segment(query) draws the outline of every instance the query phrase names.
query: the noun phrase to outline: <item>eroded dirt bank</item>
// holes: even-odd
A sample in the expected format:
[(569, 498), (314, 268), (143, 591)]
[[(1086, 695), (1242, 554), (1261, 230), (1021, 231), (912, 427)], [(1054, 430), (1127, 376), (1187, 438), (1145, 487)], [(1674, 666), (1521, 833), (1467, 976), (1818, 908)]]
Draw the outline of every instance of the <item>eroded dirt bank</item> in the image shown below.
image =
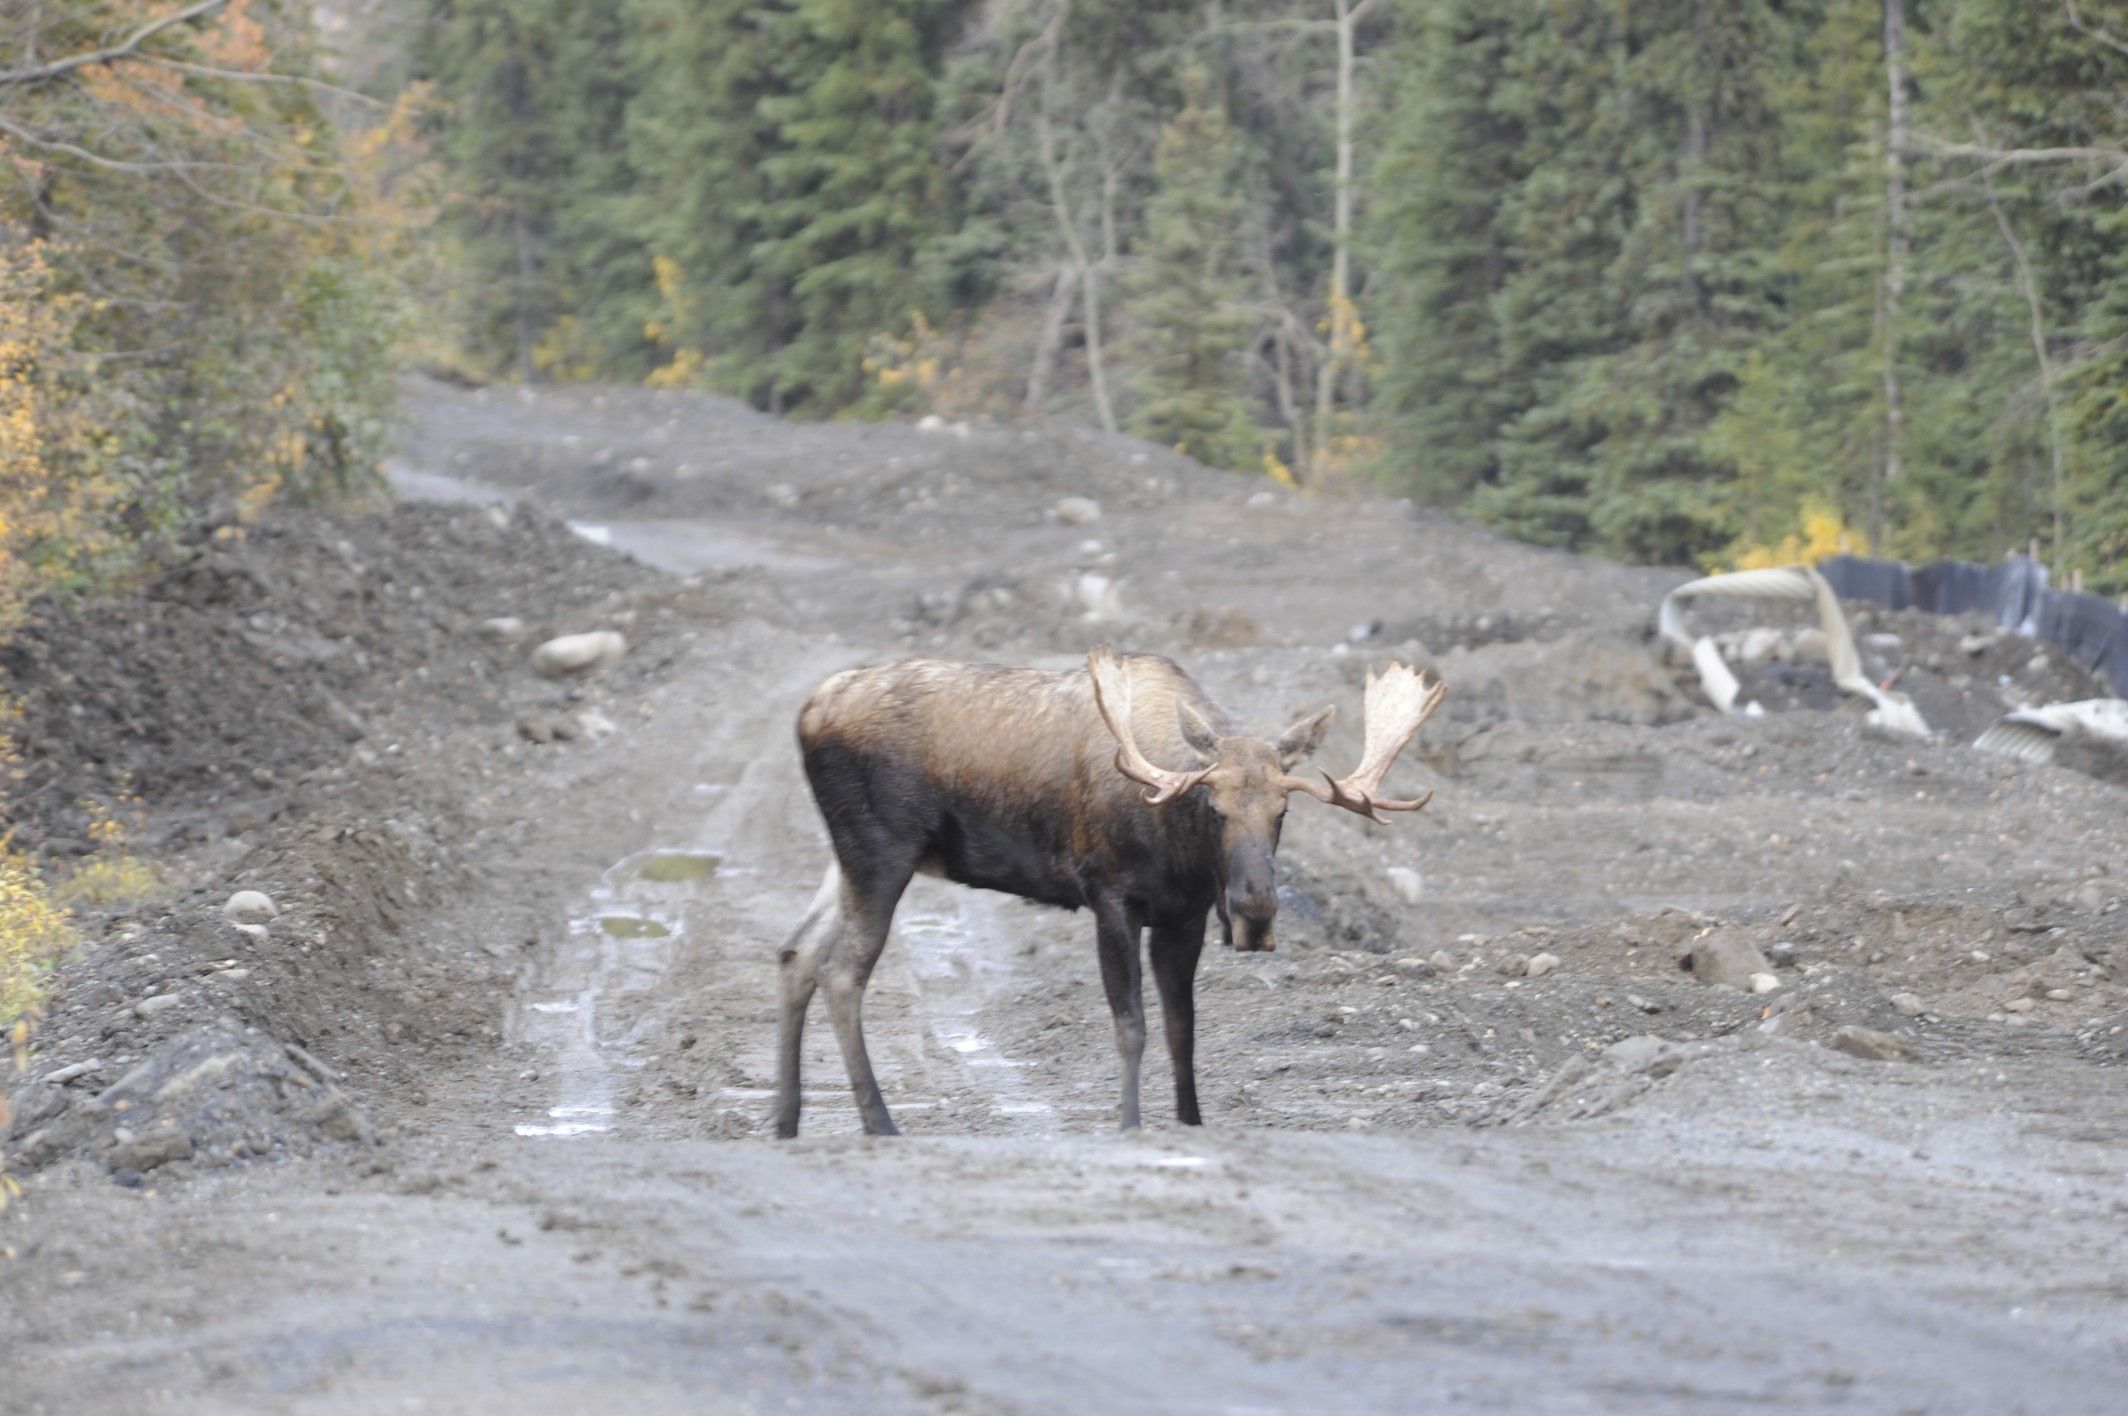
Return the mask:
[[(87, 647), (52, 646), (42, 702), (74, 723), (64, 684), (110, 728), (47, 727), (56, 774), (130, 766), (193, 893), (167, 918), (109, 920), (62, 990), (9, 1139), (30, 1194), (0, 1227), (0, 1330), (10, 1410), (1157, 1409), (2114, 1410), (2128, 1343), (2128, 1113), (2122, 789), (2087, 775), (1866, 733), (1803, 664), (1766, 668), (1767, 721), (1716, 718), (1653, 652), (1649, 621), (1666, 578), (1515, 546), (1387, 504), (1292, 499), (1130, 442), (1048, 432), (783, 425), (714, 399), (630, 392), (418, 391), (408, 482), (470, 502), (226, 547)], [(906, 900), (867, 1009), (874, 1057), (909, 1144), (862, 1141), (825, 1026), (809, 1037), (806, 1137), (765, 1141), (774, 949), (816, 885), (825, 850), (789, 746), (790, 712), (813, 680), (848, 663), (915, 652), (1065, 664), (1103, 640), (1174, 653), (1237, 714), (1266, 726), (1332, 700), (1345, 710), (1323, 756), (1350, 760), (1364, 666), (1395, 655), (1438, 669), (1454, 696), (1392, 785), (1438, 789), (1425, 816), (1387, 830), (1296, 808), (1286, 839), (1280, 953), (1208, 956), (1199, 989), (1204, 1132), (1168, 1122), (1164, 1069), (1149, 1062), (1146, 1134), (1113, 1136), (1114, 1059), (1086, 920), (923, 882)], [(1965, 629), (1881, 616), (1871, 654), (1960, 731), (2012, 694), (2076, 686), (2014, 644), (1961, 645)], [(546, 633), (613, 628), (632, 642), (622, 668), (581, 682), (534, 679), (523, 647)], [(1709, 986), (1678, 965), (1756, 949), (1779, 986), (1760, 994)], [(283, 903), (264, 941), (233, 933), (215, 907), (240, 886)], [(220, 671), (164, 663), (191, 615), (229, 634)]]

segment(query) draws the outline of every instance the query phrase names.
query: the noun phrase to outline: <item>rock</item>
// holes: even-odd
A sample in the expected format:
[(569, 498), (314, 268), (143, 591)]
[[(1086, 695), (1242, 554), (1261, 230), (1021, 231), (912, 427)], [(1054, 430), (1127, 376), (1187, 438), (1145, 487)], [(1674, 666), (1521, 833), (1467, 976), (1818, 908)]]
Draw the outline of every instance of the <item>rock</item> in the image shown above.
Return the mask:
[(1385, 869), (1384, 875), (1406, 905), (1417, 906), (1423, 901), (1424, 883), (1420, 872), (1408, 866), (1392, 866)]
[(1122, 610), (1118, 583), (1107, 576), (1092, 571), (1080, 575), (1074, 583), (1074, 596), (1088, 620), (1112, 620), (1121, 617)]
[(172, 1161), (188, 1158), (192, 1154), (193, 1144), (190, 1135), (173, 1127), (159, 1127), (144, 1134), (120, 1141), (104, 1158), (113, 1171), (129, 1170), (145, 1172)]
[(2071, 903), (2077, 908), (2085, 912), (2094, 914), (2103, 912), (2108, 899), (2107, 893), (2099, 880), (2086, 880), (2070, 897)]
[(268, 927), (262, 924), (235, 924), (231, 927), (237, 932), (244, 935), (255, 943), (266, 943), (270, 937)]
[(1066, 524), (1077, 526), (1088, 525), (1101, 520), (1102, 510), (1098, 501), (1090, 497), (1068, 496), (1058, 500), (1055, 504), (1055, 512)]
[(768, 485), (764, 490), (764, 495), (767, 500), (779, 508), (788, 510), (798, 508), (802, 499), (801, 494), (797, 488), (790, 483), (778, 482)]
[(1676, 1045), (1662, 1038), (1651, 1035), (1635, 1035), (1620, 1040), (1607, 1046), (1601, 1055), (1604, 1061), (1622, 1071), (1630, 1073), (1644, 1073), (1657, 1078), (1665, 1077), (1676, 1071), (1684, 1059)]
[(601, 671), (617, 666), (625, 656), (627, 646), (624, 637), (616, 631), (603, 630), (558, 637), (547, 641), (533, 651), (529, 661), (533, 672), (543, 678), (558, 678)]
[(1428, 961), (1437, 972), (1444, 974), (1453, 972), (1455, 967), (1452, 957), (1444, 950), (1437, 950), (1429, 956)]
[(584, 738), (595, 742), (619, 732), (619, 726), (597, 709), (586, 708), (577, 714), (573, 722)]
[(1744, 991), (1752, 991), (1752, 975), (1772, 973), (1773, 967), (1756, 946), (1747, 940), (1732, 936), (1712, 935), (1694, 944), (1687, 958), (1687, 964), (1697, 980), (1703, 984), (1732, 987)]
[(1918, 1017), (1925, 1011), (1923, 1003), (1918, 996), (1910, 992), (1901, 992), (1891, 995), (1889, 1001), (1894, 1010), (1904, 1017)]
[(2011, 1013), (2027, 1013), (2033, 1011), (2036, 1005), (2030, 997), (2019, 997), (2005, 1002), (2002, 1006), (2004, 1011)]
[(1394, 960), (1394, 968), (1405, 973), (1420, 976), (1430, 975), (1437, 971), (1430, 961), (1416, 956), (1408, 956)]
[(515, 727), (520, 738), (536, 745), (544, 745), (553, 741), (554, 735), (551, 725), (543, 719), (532, 715), (527, 715), (518, 719)]
[(62, 1085), (75, 1079), (100, 1070), (102, 1063), (100, 1059), (89, 1059), (55, 1069), (41, 1078), (44, 1083), (55, 1085)]
[(180, 995), (172, 993), (152, 996), (141, 1000), (135, 1004), (132, 1011), (140, 1018), (147, 1019), (178, 1006), (183, 1001)]
[(2073, 1001), (2075, 995), (2072, 989), (2061, 987), (2048, 989), (2045, 995), (2046, 1000), (2060, 1002)]
[(280, 911), (271, 897), (258, 890), (240, 890), (231, 895), (223, 906), (223, 913), (232, 922), (241, 925), (262, 925), (277, 917)]
[(1830, 1044), (1833, 1049), (1862, 1059), (1880, 1061), (1911, 1060), (1915, 1054), (1909, 1045), (1894, 1035), (1854, 1025), (1844, 1025), (1835, 1032)]
[(1798, 630), (1789, 641), (1790, 654), (1793, 662), (1801, 663), (1827, 660), (1829, 643), (1824, 631), (1814, 626)]
[(1748, 991), (1754, 994), (1763, 994), (1771, 992), (1781, 987), (1778, 978), (1771, 973), (1761, 972), (1750, 975), (1748, 981)]
[(232, 1051), (207, 1057), (164, 1081), (154, 1093), (155, 1100), (167, 1102), (200, 1086), (240, 1071), (247, 1060), (242, 1052)]
[(515, 644), (525, 638), (529, 631), (526, 621), (516, 616), (502, 616), (483, 621), (479, 628), (480, 637), (490, 642), (507, 645)]
[(1768, 626), (1757, 626), (1744, 632), (1737, 653), (1738, 660), (1746, 664), (1762, 664), (1781, 656), (1785, 646), (1785, 636), (1782, 630)]
[(1534, 978), (1541, 977), (1557, 969), (1561, 963), (1560, 957), (1548, 952), (1541, 952), (1532, 956), (1526, 961), (1523, 971), (1525, 977)]

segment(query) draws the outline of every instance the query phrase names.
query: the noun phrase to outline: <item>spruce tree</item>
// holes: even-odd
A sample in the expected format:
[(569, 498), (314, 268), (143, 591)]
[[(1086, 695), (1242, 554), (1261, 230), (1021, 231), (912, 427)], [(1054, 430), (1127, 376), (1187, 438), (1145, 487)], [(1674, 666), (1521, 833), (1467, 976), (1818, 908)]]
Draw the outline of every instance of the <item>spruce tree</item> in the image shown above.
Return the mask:
[(1258, 436), (1250, 417), (1241, 362), (1251, 325), (1239, 306), (1238, 258), (1240, 210), (1230, 186), (1234, 160), (1233, 143), (1223, 114), (1210, 98), (1204, 71), (1192, 68), (1182, 74), (1183, 107), (1162, 129), (1155, 161), (1156, 191), (1147, 208), (1145, 238), (1129, 283), (1136, 404), (1127, 421), (1131, 431), (1212, 465), (1240, 469), (1252, 465), (1259, 455)]
[(1769, 96), (1770, 80), (1795, 59), (1796, 23), (1766, 0), (1671, 0), (1627, 9), (1593, 2), (1564, 7), (1553, 23), (1529, 32), (1518, 66), (1518, 109), (1530, 134), (1531, 171), (1507, 201), (1507, 223), (1518, 264), (1499, 296), (1503, 349), (1531, 378), (1535, 398), (1500, 439), (1500, 480), (1475, 499), (1480, 513), (1532, 539), (1598, 548), (1631, 558), (1682, 563), (1702, 555), (1729, 539), (1723, 503), (1733, 469), (1708, 428), (1735, 389), (1746, 353), (1778, 314), (1764, 247), (1779, 218), (1754, 178), (1777, 157), (1777, 124)]
[(762, 222), (769, 191), (761, 163), (775, 149), (777, 125), (762, 113), (763, 101), (787, 92), (774, 60), (773, 33), (790, 6), (745, 0), (631, 0), (629, 41), (643, 82), (627, 111), (627, 151), (637, 185), (620, 206), (640, 234), (663, 281), (651, 319), (667, 352), (706, 362), (699, 375), (707, 384), (767, 406), (776, 396), (771, 357), (798, 332), (798, 316), (781, 283), (768, 272), (755, 249), (767, 234)]
[(773, 127), (771, 151), (759, 162), (766, 194), (745, 213), (762, 231), (750, 255), (792, 310), (791, 335), (767, 362), (777, 405), (830, 412), (854, 403), (862, 391), (861, 359), (872, 336), (904, 332), (922, 307), (916, 278), (920, 251), (927, 239), (947, 228), (947, 190), (936, 148), (935, 81), (962, 7), (958, 0), (799, 0), (787, 10), (769, 11), (758, 20), (779, 92), (760, 99), (757, 110)]
[(465, 278), (461, 319), (470, 351), (482, 363), (526, 377), (613, 370), (617, 344), (644, 360), (639, 318), (615, 312), (615, 297), (648, 286), (648, 266), (632, 236), (612, 221), (610, 202), (633, 182), (624, 158), (623, 124), (629, 79), (620, 66), (620, 16), (612, 7), (575, 5), (566, 0), (434, 0), (412, 43), (416, 76), (432, 81), (447, 103), (438, 146), (450, 167), (456, 195), (448, 225)]
[(1374, 345), (1380, 360), (1374, 413), (1386, 443), (1380, 471), (1391, 484), (1437, 503), (1458, 503), (1476, 486), (1498, 478), (1495, 439), (1500, 428), (1529, 405), (1527, 371), (1508, 361), (1493, 304), (1516, 267), (1503, 216), (1505, 195), (1527, 175), (1524, 121), (1511, 107), (1512, 61), (1535, 19), (1484, 0), (1409, 0), (1399, 11), (1400, 38), (1390, 61), (1401, 79), (1385, 122), (1386, 138), (1366, 240), (1377, 270)]

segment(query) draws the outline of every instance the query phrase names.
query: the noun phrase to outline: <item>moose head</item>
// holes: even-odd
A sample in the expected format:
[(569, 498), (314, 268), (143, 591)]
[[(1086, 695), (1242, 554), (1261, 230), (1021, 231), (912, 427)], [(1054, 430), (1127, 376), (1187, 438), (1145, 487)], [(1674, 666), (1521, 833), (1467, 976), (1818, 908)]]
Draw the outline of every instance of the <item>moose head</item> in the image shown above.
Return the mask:
[(1333, 705), (1292, 723), (1275, 741), (1223, 731), (1187, 698), (1173, 700), (1180, 734), (1199, 765), (1181, 770), (1158, 767), (1145, 756), (1133, 732), (1131, 678), (1113, 652), (1104, 645), (1088, 657), (1100, 717), (1117, 742), (1116, 769), (1147, 789), (1143, 801), (1160, 808), (1194, 793), (1218, 821), (1219, 911), (1237, 951), (1268, 951), (1274, 947), (1273, 926), (1277, 909), (1275, 857), (1289, 797), (1298, 792), (1386, 825), (1385, 812), (1414, 812), (1428, 804), (1431, 791), (1408, 801), (1380, 796), (1382, 778), (1445, 696), (1445, 686), (1399, 663), (1367, 678), (1364, 702), (1364, 747), (1359, 767), (1341, 779), (1322, 772), (1320, 782), (1294, 773), (1318, 747), (1336, 712)]

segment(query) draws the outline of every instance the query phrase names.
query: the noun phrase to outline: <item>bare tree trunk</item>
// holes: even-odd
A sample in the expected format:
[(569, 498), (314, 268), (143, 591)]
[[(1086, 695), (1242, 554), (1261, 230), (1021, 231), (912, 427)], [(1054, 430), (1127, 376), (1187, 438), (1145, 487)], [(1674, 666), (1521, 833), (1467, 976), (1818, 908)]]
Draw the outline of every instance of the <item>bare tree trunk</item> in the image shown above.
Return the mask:
[[(1042, 64), (1036, 127), (1040, 153), (1051, 196), (1053, 215), (1077, 273), (1081, 292), (1083, 331), (1087, 349), (1089, 377), (1097, 413), (1104, 431), (1115, 433), (1117, 426), (1106, 382), (1097, 270), (1087, 250), (1071, 208), (1063, 165), (1057, 151), (1052, 119), (1057, 42), (1055, 36), (1061, 30), (1064, 14), (1059, 10)], [(1105, 223), (1112, 228), (1113, 171), (1104, 175), (1103, 203)]]
[(521, 384), (531, 386), (535, 376), (532, 289), (536, 266), (530, 232), (521, 205), (513, 205), (513, 221), (517, 263), (516, 318), (519, 352), (519, 375)]
[(1888, 98), (1888, 123), (1885, 176), (1886, 252), (1882, 305), (1884, 425), (1882, 479), (1886, 487), (1897, 482), (1902, 472), (1903, 407), (1898, 368), (1900, 303), (1907, 277), (1910, 237), (1907, 221), (1905, 160), (1909, 140), (1906, 73), (1904, 0), (1884, 0), (1883, 42)]
[(1030, 369), (1023, 406), (1038, 413), (1047, 402), (1049, 385), (1056, 359), (1061, 349), (1064, 331), (1076, 291), (1077, 271), (1072, 264), (1060, 264)]
[[(1687, 107), (1686, 128), (1680, 166), (1684, 190), (1681, 238), (1682, 247), (1681, 282), (1685, 298), (1695, 315), (1704, 312), (1704, 298), (1697, 264), (1703, 239), (1703, 196), (1701, 184), (1709, 142), (1709, 130), (1706, 94), (1694, 92)], [(1704, 63), (1704, 30), (1707, 9), (1704, 2), (1694, 10), (1694, 30), (1701, 52), (1696, 56)]]
[(1332, 437), (1335, 396), (1339, 379), (1357, 353), (1357, 316), (1351, 293), (1350, 239), (1352, 222), (1353, 150), (1356, 57), (1355, 34), (1359, 22), (1377, 1), (1362, 0), (1355, 6), (1347, 0), (1335, 0), (1336, 18), (1333, 26), (1337, 45), (1335, 116), (1335, 184), (1333, 198), (1333, 259), (1329, 312), (1330, 334), (1328, 355), (1317, 371), (1314, 445), (1311, 457), (1312, 471), (1317, 478), (1326, 470)]
[(2051, 462), (2052, 539), (2051, 574), (2057, 581), (2063, 573), (2063, 551), (2065, 539), (2065, 455), (2059, 397), (2055, 379), (2055, 371), (2046, 335), (2043, 305), (2035, 276), (2023, 248), (2001, 206), (1989, 174), (1983, 169), (1981, 177), (1990, 212), (2009, 250), (2028, 311), (2030, 337), (2039, 370), (2041, 388), (2046, 409), (2047, 437)]
[(1099, 216), (1103, 245), (1102, 257), (1085, 272), (1083, 290), (1086, 309), (1086, 331), (1089, 377), (1103, 429), (1112, 433), (1118, 430), (1107, 386), (1100, 300), (1100, 282), (1105, 273), (1116, 268), (1119, 256), (1115, 212), (1115, 203), (1119, 172), (1111, 155), (1104, 152)]
[(1295, 397), (1292, 343), (1282, 329), (1273, 333), (1274, 369), (1274, 391), (1281, 417), (1285, 420), (1292, 437), (1291, 454), (1296, 464), (1304, 464), (1306, 430), (1302, 414)]

